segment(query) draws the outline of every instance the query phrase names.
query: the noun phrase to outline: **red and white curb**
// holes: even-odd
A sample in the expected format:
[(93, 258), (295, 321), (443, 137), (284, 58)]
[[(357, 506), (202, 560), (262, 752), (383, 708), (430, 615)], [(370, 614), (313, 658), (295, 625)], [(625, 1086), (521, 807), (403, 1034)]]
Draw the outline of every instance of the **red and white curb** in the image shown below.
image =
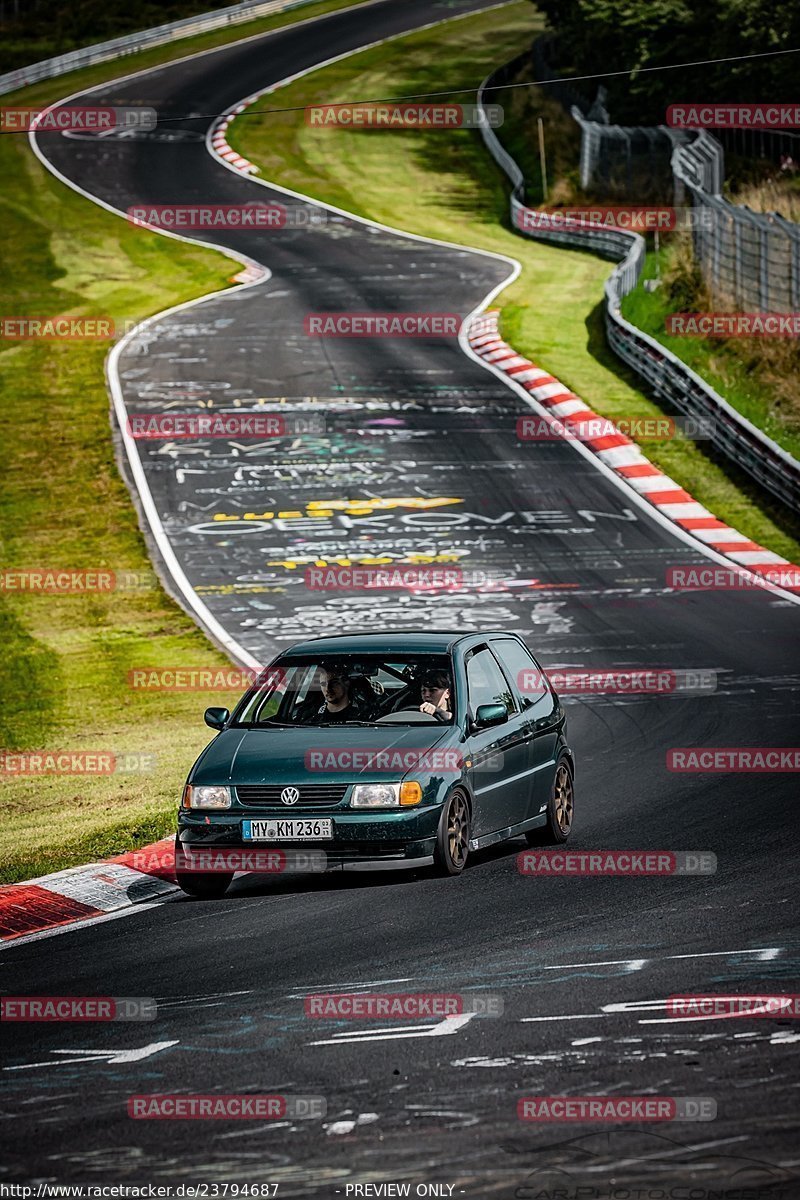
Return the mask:
[[(21, 883), (0, 887), (0, 942), (5, 943), (57, 928), (102, 917), (160, 897), (175, 891), (177, 887), (171, 865), (174, 852), (174, 837), (169, 837), (146, 847), (103, 861), (68, 869)], [(140, 864), (147, 863), (148, 870), (140, 869)]]
[(244, 174), (256, 174), (260, 171), (257, 166), (233, 150), (228, 143), (226, 135), (228, 127), (235, 117), (245, 110), (245, 108), (256, 101), (259, 96), (251, 96), (224, 115), (219, 120), (213, 127), (210, 134), (210, 143), (216, 154)]
[[(636, 444), (609, 421), (595, 413), (577, 396), (550, 374), (516, 352), (500, 336), (498, 330), (499, 310), (489, 310), (473, 318), (468, 333), (469, 344), (475, 354), (501, 371), (523, 388), (559, 423), (567, 428), (568, 434), (586, 446), (610, 469), (677, 526), (741, 568), (760, 576), (766, 576), (783, 590), (800, 592), (800, 569), (719, 520), (707, 509), (645, 457)], [(598, 425), (610, 432), (597, 436)]]

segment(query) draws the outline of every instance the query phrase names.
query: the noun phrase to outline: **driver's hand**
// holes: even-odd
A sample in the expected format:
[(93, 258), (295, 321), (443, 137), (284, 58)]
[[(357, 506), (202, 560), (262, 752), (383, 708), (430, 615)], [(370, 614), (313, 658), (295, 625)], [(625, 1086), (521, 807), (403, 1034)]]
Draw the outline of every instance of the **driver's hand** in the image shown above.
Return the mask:
[(429, 715), (436, 715), (436, 707), (429, 702), (423, 702), (418, 710)]

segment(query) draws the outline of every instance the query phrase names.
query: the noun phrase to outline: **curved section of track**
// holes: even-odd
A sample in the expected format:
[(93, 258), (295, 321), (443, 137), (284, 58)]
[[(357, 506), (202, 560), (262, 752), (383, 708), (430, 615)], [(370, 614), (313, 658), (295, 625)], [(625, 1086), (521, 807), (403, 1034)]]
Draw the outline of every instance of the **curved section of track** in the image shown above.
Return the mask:
[[(248, 410), (281, 401), (287, 414), (323, 413), (327, 429), (316, 437), (264, 443), (137, 443), (148, 490), (179, 570), (231, 642), (259, 661), (300, 636), (359, 628), (508, 626), (526, 637), (549, 666), (705, 668), (718, 672), (715, 694), (585, 698), (570, 702), (571, 736), (580, 758), (574, 846), (711, 850), (719, 861), (718, 874), (701, 878), (534, 880), (516, 873), (514, 845), (477, 857), (459, 880), (241, 882), (228, 901), (203, 907), (180, 901), (55, 939), (45, 963), (34, 944), (9, 951), (9, 993), (127, 995), (134, 963), (137, 994), (164, 998), (157, 1029), (126, 1035), (124, 1045), (170, 1042), (146, 1062), (60, 1067), (64, 1107), (51, 1112), (47, 1146), (29, 1147), (47, 1177), (90, 1181), (276, 1179), (282, 1195), (333, 1194), (346, 1183), (397, 1179), (458, 1184), (469, 1195), (523, 1195), (546, 1146), (562, 1172), (575, 1168), (573, 1139), (517, 1123), (513, 1099), (523, 1092), (667, 1092), (716, 1096), (720, 1113), (714, 1126), (669, 1127), (670, 1146), (640, 1128), (593, 1145), (597, 1181), (744, 1179), (742, 1162), (763, 1159), (785, 1171), (791, 1156), (790, 1039), (768, 1022), (728, 1023), (652, 1024), (646, 1003), (691, 990), (799, 991), (787, 913), (798, 882), (790, 835), (796, 804), (791, 776), (673, 775), (665, 767), (671, 746), (790, 746), (797, 726), (797, 613), (792, 605), (766, 593), (669, 593), (664, 581), (670, 566), (708, 561), (680, 542), (568, 443), (518, 443), (514, 431), (523, 401), (453, 342), (313, 339), (302, 330), (308, 312), (346, 310), (470, 312), (507, 277), (510, 264), (469, 250), (430, 243), (336, 214), (318, 224), (264, 235), (229, 234), (228, 244), (271, 271), (270, 279), (162, 317), (119, 353), (119, 381), (127, 412), (179, 411), (202, 401)], [(383, 2), (150, 71), (92, 93), (93, 99), (153, 105), (165, 114), (225, 111), (244, 95), (319, 62), (452, 11), (417, 0)], [(263, 200), (271, 191), (225, 169), (205, 152), (206, 118), (195, 120), (178, 142), (105, 140), (101, 146), (49, 135), (38, 138), (41, 152), (64, 177), (121, 212), (134, 203)], [(475, 1019), (443, 1037), (377, 1041), (302, 1017), (304, 992), (373, 989), (502, 992), (503, 1019)], [(275, 1091), (327, 1096), (328, 1123), (269, 1128), (192, 1127), (126, 1120), (123, 1101), (133, 1091)], [(405, 562), (415, 555), (485, 575), (493, 585), (434, 596), (314, 594), (302, 582), (308, 562), (369, 558)], [(39, 1047), (21, 1026), (13, 1097), (48, 1102), (56, 1072), (30, 1066), (59, 1050), (117, 1043), (109, 1036), (44, 1028)], [(276, 202), (304, 205), (276, 190)]]

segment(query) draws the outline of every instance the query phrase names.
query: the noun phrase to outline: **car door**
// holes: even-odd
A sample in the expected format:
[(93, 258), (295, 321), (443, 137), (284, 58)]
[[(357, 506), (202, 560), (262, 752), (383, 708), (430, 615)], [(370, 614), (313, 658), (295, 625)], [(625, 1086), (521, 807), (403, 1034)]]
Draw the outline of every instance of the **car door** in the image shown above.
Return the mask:
[(525, 645), (513, 636), (491, 639), (490, 645), (500, 662), (509, 681), (513, 696), (522, 707), (525, 719), (528, 748), (526, 760), (527, 782), (526, 794), (527, 798), (526, 812), (521, 821), (537, 815), (544, 810), (549, 798), (555, 771), (559, 732), (563, 724), (562, 711), (541, 668)]
[[(478, 838), (510, 827), (525, 819), (523, 814), (527, 808), (527, 781), (525, 777), (530, 732), (526, 715), (515, 702), (507, 679), (487, 644), (482, 644), (469, 651), (465, 658), (468, 721), (470, 730), (467, 746), (470, 761), (469, 777), (474, 799), (473, 836)], [(478, 707), (485, 704), (502, 704), (509, 717), (503, 724), (476, 731), (472, 726)]]

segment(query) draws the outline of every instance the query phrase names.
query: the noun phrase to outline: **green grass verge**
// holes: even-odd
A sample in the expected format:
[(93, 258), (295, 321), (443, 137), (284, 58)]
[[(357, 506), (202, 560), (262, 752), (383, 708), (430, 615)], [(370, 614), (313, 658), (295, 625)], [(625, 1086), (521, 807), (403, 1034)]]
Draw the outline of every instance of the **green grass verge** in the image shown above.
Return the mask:
[[(129, 849), (161, 837), (174, 827), (175, 805), (189, 765), (210, 736), (201, 719), (205, 704), (231, 705), (239, 693), (143, 693), (130, 690), (126, 673), (137, 666), (225, 666), (227, 661), (155, 582), (131, 500), (114, 461), (104, 369), (107, 343), (0, 342), (0, 437), (4, 451), (0, 478), (0, 553), (5, 571), (49, 567), (141, 572), (152, 580), (146, 590), (57, 597), (30, 593), (0, 593), (0, 696), (0, 748), (6, 750), (97, 750), (156, 756), (153, 772), (88, 776), (2, 776), (4, 800), (0, 828), (0, 881), (11, 882)], [(31, 153), (26, 137), (0, 137), (0, 170), (5, 184), (0, 202), (0, 258), (4, 279), (3, 314), (112, 316), (116, 321), (135, 320), (228, 285), (239, 266), (219, 253), (136, 229), (60, 184)], [(298, 19), (298, 12), (163, 47), (127, 60), (123, 69), (136, 69)], [(46, 104), (80, 87), (121, 73), (119, 61), (57, 79), (3, 99), (5, 103)], [(303, 17), (345, 5), (345, 0), (331, 0), (298, 11)]]
[[(659, 416), (663, 411), (639, 389), (636, 376), (621, 364), (605, 343), (602, 308), (603, 285), (612, 265), (592, 255), (523, 239), (508, 227), (507, 185), (474, 132), (316, 128), (306, 125), (300, 112), (237, 119), (229, 130), (229, 141), (241, 154), (260, 165), (263, 177), (362, 215), (410, 231), (499, 252), (516, 258), (524, 265), (522, 274), (500, 297), (503, 334), (516, 349), (553, 373), (599, 413), (610, 418)], [(463, 18), (363, 52), (300, 79), (281, 91), (281, 104), (288, 107), (343, 102), (352, 98), (463, 89), (467, 99), (492, 67), (513, 57), (541, 27), (541, 19), (527, 0), (518, 0), (496, 11)], [(640, 442), (644, 453), (718, 516), (752, 539), (794, 561), (800, 561), (800, 521), (762, 493), (744, 473), (684, 438), (666, 442)]]
[[(766, 342), (761, 338), (737, 342), (716, 339), (674, 336), (665, 332), (666, 318), (677, 309), (669, 286), (662, 286), (653, 291), (645, 290), (644, 281), (656, 278), (656, 255), (649, 252), (639, 284), (622, 302), (621, 310), (625, 318), (655, 338), (703, 378), (739, 412), (796, 458), (800, 458), (800, 361), (795, 347), (785, 340)], [(672, 242), (659, 253), (660, 269), (668, 275), (673, 273), (675, 260), (682, 257), (681, 249)], [(712, 307), (697, 297), (683, 311), (704, 311)]]

